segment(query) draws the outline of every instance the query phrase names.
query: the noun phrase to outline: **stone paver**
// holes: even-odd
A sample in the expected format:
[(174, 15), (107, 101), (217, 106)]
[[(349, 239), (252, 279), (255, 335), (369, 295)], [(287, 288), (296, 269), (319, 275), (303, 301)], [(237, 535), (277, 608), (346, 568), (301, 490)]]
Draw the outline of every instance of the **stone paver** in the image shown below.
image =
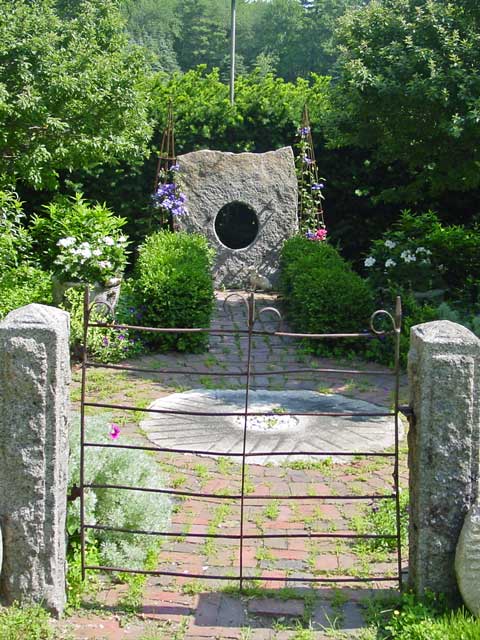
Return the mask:
[[(157, 569), (175, 572), (178, 576), (155, 576), (148, 579), (136, 615), (120, 628), (121, 612), (118, 602), (126, 586), (112, 584), (107, 596), (98, 596), (97, 605), (110, 613), (110, 617), (92, 615), (71, 617), (75, 638), (168, 638), (196, 640), (206, 638), (283, 640), (294, 636), (296, 626), (312, 626), (316, 640), (334, 636), (331, 629), (334, 619), (339, 629), (351, 634), (363, 625), (360, 601), (395, 591), (396, 582), (330, 584), (308, 583), (308, 579), (356, 578), (369, 575), (390, 578), (396, 571), (396, 554), (387, 553), (377, 557), (365, 555), (352, 540), (315, 536), (355, 533), (354, 520), (371, 511), (377, 502), (357, 496), (391, 492), (393, 458), (357, 458), (339, 466), (327, 460), (315, 462), (285, 461), (279, 466), (247, 464), (245, 478), (244, 535), (275, 535), (280, 537), (244, 540), (242, 555), (246, 592), (242, 597), (232, 592), (239, 571), (240, 549), (239, 540), (195, 538), (187, 534), (222, 533), (235, 536), (240, 534), (240, 503), (222, 496), (240, 493), (242, 467), (226, 458), (201, 457), (194, 454), (160, 454), (157, 458), (173, 490), (217, 494), (210, 498), (191, 497), (175, 500), (170, 532), (178, 534), (163, 541)], [(261, 387), (276, 391), (303, 389), (339, 393), (384, 407), (391, 406), (394, 379), (389, 370), (363, 363), (341, 362), (301, 354), (292, 340), (269, 336), (256, 338), (252, 361)], [(179, 373), (136, 376), (130, 373), (123, 383), (132, 386), (132, 403), (141, 398), (146, 405), (162, 395), (204, 387), (211, 392), (220, 382), (211, 372), (229, 370), (237, 374), (220, 379), (222, 388), (237, 388), (243, 383), (238, 374), (244, 368), (244, 340), (213, 335), (206, 354), (162, 354), (142, 358), (135, 366), (173, 370)], [(232, 300), (223, 308), (228, 291), (217, 294), (218, 306), (213, 325), (219, 328), (245, 327), (244, 303)], [(351, 370), (358, 366), (365, 374), (331, 373), (286, 376), (274, 375), (276, 369), (308, 367)], [(109, 400), (121, 400), (121, 390), (115, 387), (104, 391)], [(275, 305), (274, 295), (264, 295), (256, 307)], [(295, 589), (275, 598), (275, 591), (250, 591), (253, 586), (274, 590)], [(408, 478), (405, 456), (401, 460), (401, 481), (406, 486)], [(135, 434), (139, 424), (127, 423), (124, 432)], [(199, 580), (188, 577), (189, 572), (203, 576)], [(373, 369), (383, 373), (375, 377), (367, 372)], [(276, 320), (257, 325), (274, 327)], [(214, 576), (227, 576), (229, 580), (210, 579)], [(271, 602), (271, 612), (260, 603)], [(295, 495), (309, 496), (302, 500), (294, 500)], [(279, 496), (269, 501), (259, 496)], [(205, 427), (205, 441), (212, 434)], [(100, 384), (95, 393), (103, 393)]]

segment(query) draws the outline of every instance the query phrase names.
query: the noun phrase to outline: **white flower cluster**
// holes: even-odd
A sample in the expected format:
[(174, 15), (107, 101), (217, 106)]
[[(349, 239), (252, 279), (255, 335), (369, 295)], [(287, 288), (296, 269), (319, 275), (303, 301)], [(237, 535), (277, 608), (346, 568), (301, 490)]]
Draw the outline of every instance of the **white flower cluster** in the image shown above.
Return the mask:
[[(402, 251), (400, 255), (401, 260), (408, 264), (417, 261), (417, 257), (423, 263), (428, 263), (429, 259), (428, 257), (433, 253), (424, 247), (420, 246), (413, 253), (409, 248)], [(372, 267), (377, 263), (377, 259), (373, 256), (368, 256), (364, 262), (364, 266), (368, 268)], [(397, 261), (389, 257), (385, 262), (385, 268), (387, 269), (392, 268), (397, 266)], [(388, 249), (393, 249), (397, 246), (397, 242), (387, 239), (384, 244)]]
[(124, 253), (128, 240), (127, 236), (121, 236), (116, 239), (110, 236), (101, 236), (90, 241), (82, 241), (72, 236), (68, 236), (58, 240), (57, 245), (61, 250), (54, 263), (61, 268), (67, 274), (74, 277), (79, 277), (83, 268), (83, 273), (87, 270), (94, 270), (96, 274), (113, 275), (109, 272), (119, 271), (120, 266), (117, 262), (123, 262)]
[(404, 250), (401, 254), (400, 256), (403, 261), (407, 263), (414, 262), (415, 262), (417, 258), (416, 257), (410, 250)]

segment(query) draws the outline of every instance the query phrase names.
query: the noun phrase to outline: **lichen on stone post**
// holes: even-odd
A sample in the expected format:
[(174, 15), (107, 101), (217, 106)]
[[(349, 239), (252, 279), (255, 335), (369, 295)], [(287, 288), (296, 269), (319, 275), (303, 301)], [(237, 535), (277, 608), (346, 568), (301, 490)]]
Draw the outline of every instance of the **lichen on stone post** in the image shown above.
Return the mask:
[(428, 590), (444, 594), (451, 600), (457, 600), (459, 595), (454, 566), (456, 547), (465, 516), (476, 500), (478, 492), (480, 424), (478, 392), (480, 381), (480, 340), (466, 328), (449, 321), (438, 321), (412, 327), (409, 360), (409, 380), (411, 391), (411, 402), (415, 417), (409, 436), (410, 498), (409, 584), (418, 595)]
[(68, 388), (70, 381), (69, 342), (69, 315), (61, 310), (36, 304), (32, 304), (9, 313), (0, 324), (0, 523), (3, 541), (3, 560), (0, 577), (0, 600), (7, 605), (15, 601), (39, 603), (56, 615), (61, 615), (65, 604), (66, 513), (68, 447)]

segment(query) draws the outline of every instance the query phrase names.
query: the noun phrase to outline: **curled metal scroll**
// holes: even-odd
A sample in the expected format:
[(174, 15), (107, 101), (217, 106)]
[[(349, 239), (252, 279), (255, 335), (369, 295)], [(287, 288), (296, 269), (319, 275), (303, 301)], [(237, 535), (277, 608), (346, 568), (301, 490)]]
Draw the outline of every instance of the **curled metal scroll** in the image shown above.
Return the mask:
[(115, 310), (113, 306), (108, 301), (104, 300), (96, 300), (94, 299), (90, 304), (88, 308), (88, 316), (90, 317), (95, 307), (105, 307), (109, 313), (113, 318), (115, 314)]
[(223, 309), (226, 313), (227, 309), (227, 305), (231, 300), (235, 298), (244, 304), (246, 309), (246, 317), (248, 321), (250, 314), (250, 303), (249, 298), (245, 295), (238, 292), (233, 292), (226, 297), (223, 302)]
[[(371, 332), (378, 336), (384, 336), (391, 333), (395, 330), (396, 326), (395, 324), (395, 320), (391, 313), (385, 310), (376, 310), (372, 315), (370, 319), (370, 328)], [(392, 329), (386, 330), (380, 330), (375, 327), (375, 321), (380, 317), (384, 317), (388, 318), (392, 325)]]
[(277, 332), (281, 332), (283, 328), (283, 319), (282, 315), (279, 310), (274, 307), (265, 307), (261, 309), (260, 309), (257, 316), (260, 321), (260, 319), (262, 314), (265, 313), (272, 313), (277, 317), (278, 323), (276, 331), (268, 332), (273, 334)]
[[(402, 309), (400, 297), (397, 297), (394, 315), (383, 309), (375, 311), (370, 318), (370, 328), (371, 332), (378, 336), (384, 336), (391, 333), (400, 333), (402, 321)], [(391, 322), (392, 328), (391, 330), (380, 330), (375, 328), (375, 321), (382, 316), (387, 318)]]

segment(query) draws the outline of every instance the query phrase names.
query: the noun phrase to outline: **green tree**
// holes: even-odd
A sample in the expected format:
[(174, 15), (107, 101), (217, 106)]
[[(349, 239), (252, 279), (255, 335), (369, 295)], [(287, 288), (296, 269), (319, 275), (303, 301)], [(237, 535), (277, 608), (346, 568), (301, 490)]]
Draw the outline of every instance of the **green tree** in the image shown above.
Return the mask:
[(219, 67), (222, 63), (228, 50), (228, 33), (225, 21), (220, 19), (211, 0), (178, 0), (177, 14), (181, 26), (181, 30), (176, 40), (176, 50), (179, 63), (182, 69), (186, 70), (195, 67), (200, 64), (206, 64), (208, 68)]
[(384, 168), (391, 174), (390, 185), (372, 192), (385, 201), (414, 202), (437, 198), (448, 192), (465, 192), (480, 187), (480, 100), (480, 6), (470, 0), (373, 0), (366, 8), (350, 11), (341, 19), (337, 34), (340, 51), (340, 78), (335, 91), (331, 143), (338, 147), (355, 147), (370, 152), (372, 172)]
[(68, 3), (63, 7), (63, 16), (53, 0), (4, 0), (0, 9), (0, 181), (12, 185), (21, 180), (37, 189), (57, 187), (59, 172), (94, 166), (98, 163), (141, 156), (151, 133), (148, 121), (148, 100), (145, 84), (145, 59), (140, 50), (129, 45), (116, 0), (79, 0), (74, 10)]
[(136, 44), (144, 46), (153, 56), (154, 60), (153, 65), (154, 69), (171, 73), (179, 69), (174, 47), (174, 39), (179, 33), (179, 22), (176, 14), (177, 0), (164, 0), (160, 3), (156, 0), (127, 0), (122, 4), (123, 12), (127, 20), (127, 29), (130, 36)]

